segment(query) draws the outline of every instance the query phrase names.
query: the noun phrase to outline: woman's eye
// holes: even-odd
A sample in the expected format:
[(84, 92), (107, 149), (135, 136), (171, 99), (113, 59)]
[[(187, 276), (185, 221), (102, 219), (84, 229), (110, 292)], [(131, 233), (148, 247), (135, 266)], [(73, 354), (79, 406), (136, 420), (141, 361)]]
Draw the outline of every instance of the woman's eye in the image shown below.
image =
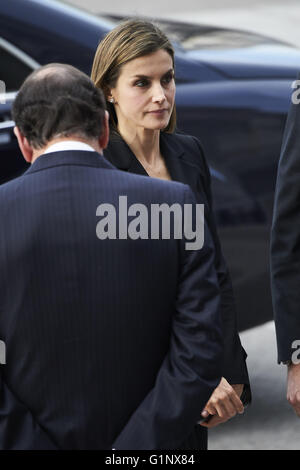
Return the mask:
[(168, 76), (164, 77), (162, 81), (164, 82), (162, 83), (168, 84), (173, 80), (174, 76), (170, 74), (171, 75), (166, 75)]
[[(140, 79), (134, 83), (134, 86), (141, 87), (145, 87), (150, 86), (150, 81), (146, 79)], [(167, 85), (173, 80), (174, 76), (173, 74), (170, 74), (161, 79), (162, 84)]]
[(147, 80), (138, 80), (135, 84), (135, 86), (142, 87), (147, 86), (148, 84)]

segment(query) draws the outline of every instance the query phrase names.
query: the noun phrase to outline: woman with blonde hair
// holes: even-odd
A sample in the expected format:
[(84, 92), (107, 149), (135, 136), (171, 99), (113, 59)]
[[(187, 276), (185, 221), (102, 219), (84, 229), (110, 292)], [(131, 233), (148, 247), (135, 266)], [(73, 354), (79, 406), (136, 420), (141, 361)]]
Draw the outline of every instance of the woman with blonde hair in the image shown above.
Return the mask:
[(176, 133), (175, 86), (175, 69), (174, 50), (169, 40), (163, 32), (151, 22), (135, 19), (123, 22), (106, 35), (97, 48), (94, 60), (91, 77), (96, 86), (103, 90), (110, 115), (110, 142), (103, 154), (113, 165), (121, 170), (163, 179), (178, 181), (189, 185), (195, 194), (197, 202), (205, 204), (205, 216), (215, 243), (215, 265), (220, 288), (225, 349), (224, 353), (223, 378), (202, 412), (204, 422), (197, 424), (180, 449), (207, 449), (207, 429), (224, 422), (238, 413), (243, 413), (244, 406), (251, 398), (246, 362), (246, 354), (241, 344), (237, 330), (235, 306), (230, 276), (222, 254), (213, 213), (209, 171), (201, 144), (198, 139), (192, 136)]

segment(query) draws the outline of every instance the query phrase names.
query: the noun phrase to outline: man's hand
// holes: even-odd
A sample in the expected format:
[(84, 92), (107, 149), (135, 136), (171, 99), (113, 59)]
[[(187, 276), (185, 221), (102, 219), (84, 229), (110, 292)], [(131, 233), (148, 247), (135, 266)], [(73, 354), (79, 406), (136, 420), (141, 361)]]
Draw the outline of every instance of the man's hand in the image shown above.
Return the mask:
[(287, 399), (293, 408), (298, 417), (300, 417), (300, 364), (292, 364), (288, 366), (287, 387)]
[(205, 418), (212, 414), (213, 416), (207, 423), (202, 421), (201, 425), (204, 427), (211, 428), (225, 422), (236, 415), (237, 413), (242, 414), (244, 411), (244, 407), (239, 397), (240, 397), (243, 390), (244, 385), (240, 384), (230, 385), (225, 378), (222, 378), (218, 387), (214, 391), (206, 405), (201, 415)]

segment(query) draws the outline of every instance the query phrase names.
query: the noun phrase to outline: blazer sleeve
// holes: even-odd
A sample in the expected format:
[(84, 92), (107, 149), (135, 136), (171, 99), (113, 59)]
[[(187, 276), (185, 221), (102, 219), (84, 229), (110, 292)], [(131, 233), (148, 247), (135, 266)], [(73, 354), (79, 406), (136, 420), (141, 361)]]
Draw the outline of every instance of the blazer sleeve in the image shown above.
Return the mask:
[(280, 159), (278, 168), (271, 236), (271, 282), (278, 351), (278, 362), (290, 360), (293, 353), (292, 343), (300, 338), (300, 216), (300, 137), (299, 133), (300, 125), (300, 105), (291, 104), (284, 133)]
[[(113, 444), (113, 448), (122, 450), (173, 449), (179, 448), (182, 443), (190, 434), (197, 422), (201, 417), (201, 413), (211, 394), (220, 381), (223, 348), (222, 343), (219, 290), (214, 265), (214, 250), (208, 229), (205, 228), (205, 241), (202, 249), (191, 251), (185, 249), (186, 238), (177, 242), (180, 244), (180, 268), (177, 295), (168, 352), (158, 372), (154, 387), (143, 400)], [(196, 204), (193, 194), (189, 188), (186, 191), (185, 203)]]
[(0, 450), (56, 450), (58, 449), (47, 434), (37, 422), (29, 409), (17, 398), (4, 381), (2, 376), (1, 365), (0, 368)]
[(231, 279), (227, 265), (223, 256), (213, 209), (212, 193), (211, 188), (211, 177), (202, 146), (197, 138), (193, 137), (198, 149), (197, 156), (199, 162), (199, 153), (202, 170), (202, 187), (204, 188), (206, 201), (208, 206), (208, 211), (206, 212), (209, 229), (212, 234), (213, 240), (215, 247), (215, 266), (219, 283), (221, 296), (221, 312), (223, 325), (224, 345), (223, 375), (230, 384), (245, 384), (244, 404), (248, 404), (251, 400), (251, 392), (247, 367), (246, 362), (247, 354), (242, 346), (238, 332), (237, 321), (237, 315)]

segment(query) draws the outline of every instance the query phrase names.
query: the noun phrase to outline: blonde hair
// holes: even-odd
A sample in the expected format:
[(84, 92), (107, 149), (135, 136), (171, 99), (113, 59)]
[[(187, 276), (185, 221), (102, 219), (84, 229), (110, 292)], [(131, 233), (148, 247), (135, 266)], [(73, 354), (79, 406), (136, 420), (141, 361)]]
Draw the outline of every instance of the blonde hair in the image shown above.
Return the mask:
[[(122, 66), (133, 59), (150, 54), (162, 49), (169, 53), (172, 59), (174, 69), (174, 50), (172, 45), (167, 37), (157, 26), (150, 22), (138, 19), (134, 19), (123, 22), (109, 32), (99, 44), (95, 55), (92, 69), (91, 78), (95, 85), (103, 91), (110, 116), (110, 124), (113, 129), (117, 131), (117, 118), (114, 107), (107, 99), (107, 96), (110, 88), (114, 88), (120, 75)], [(176, 111), (175, 104), (168, 124), (164, 131), (168, 133), (173, 133), (176, 126)]]

